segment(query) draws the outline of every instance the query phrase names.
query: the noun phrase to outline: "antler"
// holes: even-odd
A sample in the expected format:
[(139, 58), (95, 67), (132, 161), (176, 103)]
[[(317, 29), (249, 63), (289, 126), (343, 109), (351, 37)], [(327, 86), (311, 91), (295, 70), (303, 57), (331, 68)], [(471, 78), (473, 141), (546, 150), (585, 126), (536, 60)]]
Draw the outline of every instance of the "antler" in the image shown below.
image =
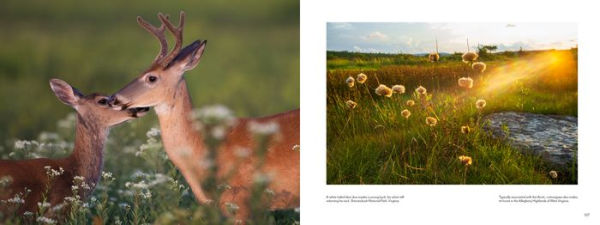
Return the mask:
[(174, 27), (168, 19), (168, 17), (164, 16), (160, 12), (158, 16), (161, 21), (169, 30), (175, 37), (175, 45), (173, 49), (169, 54), (170, 55), (166, 56), (162, 62), (165, 65), (169, 63), (173, 58), (175, 58), (180, 51), (182, 46), (183, 36), (183, 29), (185, 14), (182, 10), (180, 13), (179, 24), (177, 27)]
[[(162, 14), (163, 13), (158, 13), (158, 17), (161, 21), (161, 26), (157, 28), (144, 20), (138, 16), (137, 19), (139, 25), (152, 34), (159, 40), (161, 47), (159, 54), (155, 58), (153, 63), (165, 66), (172, 60), (177, 56), (181, 49), (183, 37), (183, 29), (185, 13), (182, 10), (180, 13), (179, 25), (176, 27), (169, 21), (169, 17)], [(164, 32), (166, 27), (175, 37), (175, 45), (172, 51), (167, 55), (168, 47), (167, 41)]]
[(158, 28), (152, 25), (143, 19), (142, 17), (138, 16), (137, 19), (139, 25), (149, 32), (159, 40), (161, 47), (160, 51), (156, 57), (155, 58), (153, 63), (157, 63), (163, 59), (167, 54), (168, 48), (168, 46), (166, 38), (164, 34), (165, 29), (165, 25), (163, 24), (159, 27)]

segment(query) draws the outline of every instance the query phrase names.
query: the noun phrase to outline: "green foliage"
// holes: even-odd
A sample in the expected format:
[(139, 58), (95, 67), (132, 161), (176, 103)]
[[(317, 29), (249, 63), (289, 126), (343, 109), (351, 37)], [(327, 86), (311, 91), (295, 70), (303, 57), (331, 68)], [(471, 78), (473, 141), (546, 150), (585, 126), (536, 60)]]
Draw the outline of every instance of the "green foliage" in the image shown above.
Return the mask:
[[(391, 60), (398, 56), (375, 54), (371, 55), (346, 53), (342, 54), (328, 53), (328, 66), (346, 59), (345, 65), (338, 64), (327, 68), (327, 184), (464, 184), (577, 184), (577, 161), (573, 162), (569, 167), (561, 168), (547, 164), (538, 156), (522, 154), (502, 140), (493, 138), (483, 127), (481, 119), (485, 114), (501, 111), (521, 111), (546, 114), (556, 114), (577, 116), (577, 65), (565, 65), (556, 71), (540, 70), (539, 74), (531, 74), (530, 78), (518, 79), (493, 92), (486, 92), (485, 87), (492, 84), (492, 76), (510, 76), (503, 73), (489, 73), (521, 59), (513, 54), (490, 56), (503, 60), (485, 61), (488, 68), (483, 74), (476, 73), (467, 64), (460, 62), (460, 55), (442, 56), (439, 63), (430, 63), (416, 56), (409, 57), (408, 62), (386, 65), (381, 64), (355, 68), (356, 58), (381, 60), (387, 57)], [(374, 90), (380, 83), (389, 86), (403, 84), (407, 91), (403, 94), (395, 94), (390, 98), (376, 95)], [(356, 77), (361, 72), (368, 76), (366, 83), (349, 88), (344, 81), (350, 76)], [(457, 79), (466, 76), (473, 78), (475, 84), (473, 89), (458, 88)], [(473, 164), (465, 167), (457, 158), (462, 155), (471, 156)], [(477, 99), (485, 99), (488, 105), (481, 111), (477, 110), (475, 103)], [(420, 96), (413, 91), (421, 85), (427, 88), (428, 96)], [(430, 127), (425, 122), (425, 117), (435, 117), (438, 121), (436, 126)], [(349, 99), (359, 104), (355, 109), (349, 109), (345, 103)], [(560, 175), (558, 179), (551, 179), (547, 173), (555, 169)], [(400, 112), (407, 108), (412, 114), (407, 120)], [(461, 126), (471, 127), (469, 134), (461, 133)], [(406, 105), (406, 100), (413, 100), (417, 103), (412, 107)], [(536, 52), (529, 52), (527, 56), (535, 56)]]

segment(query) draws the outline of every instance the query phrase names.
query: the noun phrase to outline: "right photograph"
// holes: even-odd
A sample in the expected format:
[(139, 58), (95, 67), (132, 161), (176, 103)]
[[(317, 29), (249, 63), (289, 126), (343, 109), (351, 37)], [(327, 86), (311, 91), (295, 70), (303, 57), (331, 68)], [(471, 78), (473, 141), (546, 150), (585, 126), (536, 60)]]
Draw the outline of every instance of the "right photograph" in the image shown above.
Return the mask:
[(327, 184), (567, 184), (576, 185), (578, 181), (578, 49), (577, 23), (355, 23), (327, 23)]

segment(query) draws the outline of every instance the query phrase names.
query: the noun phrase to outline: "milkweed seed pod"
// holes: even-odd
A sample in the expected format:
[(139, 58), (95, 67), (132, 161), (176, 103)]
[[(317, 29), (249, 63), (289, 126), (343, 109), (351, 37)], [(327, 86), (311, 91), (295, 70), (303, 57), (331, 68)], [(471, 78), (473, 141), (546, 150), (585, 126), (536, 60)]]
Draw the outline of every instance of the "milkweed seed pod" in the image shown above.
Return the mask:
[(483, 73), (484, 72), (486, 68), (486, 64), (482, 62), (475, 62), (477, 63), (473, 63), (472, 68), (474, 70), (480, 73)]
[(351, 76), (349, 76), (346, 80), (346, 82), (349, 88), (350, 86), (350, 88), (354, 87), (355, 83), (355, 79)]
[(387, 97), (391, 97), (393, 93), (393, 90), (385, 85), (381, 84), (375, 89), (375, 93), (378, 95)]
[(402, 85), (394, 85), (392, 88), (393, 92), (396, 93), (401, 94), (405, 93), (405, 87)]
[(474, 83), (472, 78), (468, 77), (463, 77), (458, 79), (458, 83), (459, 87), (466, 88), (472, 88)]
[(356, 79), (358, 83), (362, 84), (366, 82), (367, 78), (367, 75), (363, 74), (365, 73), (361, 73), (357, 75), (357, 79)]
[(438, 53), (430, 53), (428, 57), (430, 62), (435, 62), (439, 61), (440, 57)]
[(463, 62), (467, 63), (476, 61), (478, 57), (478, 54), (474, 52), (467, 52), (463, 54), (462, 57)]

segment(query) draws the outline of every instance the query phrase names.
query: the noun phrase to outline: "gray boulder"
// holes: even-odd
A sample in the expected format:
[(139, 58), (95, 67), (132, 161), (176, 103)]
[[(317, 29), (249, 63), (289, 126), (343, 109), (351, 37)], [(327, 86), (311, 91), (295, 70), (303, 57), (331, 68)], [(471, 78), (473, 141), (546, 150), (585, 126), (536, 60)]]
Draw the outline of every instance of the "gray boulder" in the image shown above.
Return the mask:
[(570, 162), (572, 162), (578, 147), (577, 122), (577, 118), (570, 116), (560, 116), (515, 112), (501, 112), (487, 115), (483, 118), (484, 129), (491, 131), (492, 135), (496, 137), (508, 139), (511, 145), (519, 149), (525, 153), (530, 153), (540, 155), (546, 160), (557, 165), (563, 166)]

